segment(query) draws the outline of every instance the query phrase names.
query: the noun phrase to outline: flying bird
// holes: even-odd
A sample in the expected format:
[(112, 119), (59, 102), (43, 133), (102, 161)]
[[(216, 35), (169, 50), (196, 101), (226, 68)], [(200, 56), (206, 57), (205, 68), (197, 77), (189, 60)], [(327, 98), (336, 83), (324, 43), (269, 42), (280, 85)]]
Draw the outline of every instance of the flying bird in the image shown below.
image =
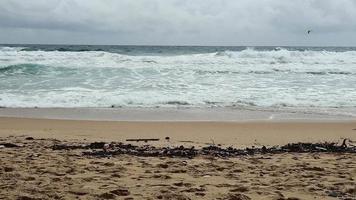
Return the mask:
[(307, 30), (307, 34), (310, 34), (312, 31), (313, 30)]

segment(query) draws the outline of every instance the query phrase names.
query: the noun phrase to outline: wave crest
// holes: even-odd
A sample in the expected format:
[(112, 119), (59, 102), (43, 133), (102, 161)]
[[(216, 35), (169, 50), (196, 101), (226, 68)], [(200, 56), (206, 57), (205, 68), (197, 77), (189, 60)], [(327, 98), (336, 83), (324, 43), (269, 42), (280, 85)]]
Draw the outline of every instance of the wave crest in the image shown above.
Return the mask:
[(11, 74), (13, 75), (18, 74), (37, 74), (41, 72), (46, 67), (44, 66), (35, 64), (31, 64), (29, 63), (27, 64), (20, 64), (10, 65), (2, 67), (0, 65), (0, 73)]

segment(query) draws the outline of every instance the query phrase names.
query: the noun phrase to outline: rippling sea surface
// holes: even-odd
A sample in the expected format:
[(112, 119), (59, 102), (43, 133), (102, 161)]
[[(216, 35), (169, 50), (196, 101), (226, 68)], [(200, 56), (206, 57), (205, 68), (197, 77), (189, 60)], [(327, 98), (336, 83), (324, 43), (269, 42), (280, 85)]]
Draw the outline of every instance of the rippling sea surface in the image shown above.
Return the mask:
[(81, 46), (59, 45), (0, 45), (0, 106), (5, 107), (159, 107), (223, 107), (278, 110), (288, 109), (295, 110), (331, 111), (356, 116), (356, 48), (336, 47), (226, 47), (130, 46)]

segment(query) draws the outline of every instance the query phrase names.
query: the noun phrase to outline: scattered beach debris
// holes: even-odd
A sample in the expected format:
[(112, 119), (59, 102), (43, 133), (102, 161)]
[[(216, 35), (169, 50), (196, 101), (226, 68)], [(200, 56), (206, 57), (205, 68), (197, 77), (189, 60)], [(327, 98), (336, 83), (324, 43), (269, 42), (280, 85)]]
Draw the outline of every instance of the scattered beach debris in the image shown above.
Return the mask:
[(343, 148), (347, 148), (347, 147), (346, 143), (347, 139), (344, 139), (342, 144), (341, 147)]
[(137, 138), (139, 139), (126, 139), (126, 141), (134, 141), (138, 142), (143, 141), (143, 142), (154, 141), (158, 141), (161, 139), (153, 138), (147, 139), (143, 139)]
[[(356, 146), (352, 145), (347, 145), (347, 141), (345, 138), (341, 145), (332, 142), (316, 143), (291, 143), (281, 146), (265, 147), (267, 146), (257, 147), (253, 146), (251, 147), (240, 149), (232, 147), (223, 147), (215, 145), (210, 145), (197, 149), (194, 146), (186, 147), (182, 145), (177, 147), (157, 147), (149, 145), (142, 145), (138, 146), (130, 144), (118, 143), (111, 142), (113, 143), (96, 142), (88, 144), (56, 144), (51, 148), (54, 150), (63, 150), (86, 149), (83, 153), (83, 155), (90, 156), (105, 157), (123, 154), (147, 157), (178, 157), (193, 158), (197, 156), (209, 156), (225, 158), (249, 155), (262, 154), (298, 153), (315, 153), (319, 152), (336, 153), (356, 153)], [(142, 139), (143, 141), (149, 139)]]
[(104, 148), (104, 147), (106, 143), (104, 142), (95, 142), (91, 143), (90, 144), (88, 147), (91, 149), (100, 149)]
[(86, 144), (56, 144), (52, 146), (52, 149), (55, 150), (66, 150), (83, 149), (104, 149), (106, 143), (104, 142), (92, 142), (94, 143)]
[[(225, 158), (232, 157), (242, 156), (246, 155), (265, 154), (294, 153), (315, 153), (319, 152), (338, 153), (356, 153), (356, 145), (351, 144), (353, 141), (344, 138), (341, 145), (334, 142), (314, 143), (291, 143), (281, 146), (265, 147), (267, 146), (257, 147), (254, 146), (245, 148), (223, 147), (219, 145), (212, 144), (198, 149), (193, 146), (187, 147), (183, 146), (183, 145), (175, 147), (157, 147), (150, 145), (138, 145), (126, 144), (119, 142), (113, 142), (109, 143), (103, 142), (81, 143), (61, 143), (57, 140), (52, 147), (51, 145), (52, 150), (71, 150), (80, 149), (87, 150), (83, 152), (83, 155), (104, 157), (124, 154), (147, 157), (151, 156), (158, 157), (179, 157), (192, 158), (198, 156), (209, 156)], [(18, 148), (23, 145), (6, 142), (0, 143), (0, 148)], [(128, 139), (125, 141), (135, 141), (137, 142), (142, 141), (146, 142), (151, 141), (159, 141), (159, 139), (153, 138), (142, 139)], [(34, 140), (34, 137), (27, 137), (26, 140)]]
[(32, 137), (26, 137), (25, 140), (34, 140), (34, 138)]
[(10, 143), (0, 143), (0, 146), (3, 146), (5, 148), (14, 148), (21, 147), (21, 146), (16, 144)]
[[(13, 199), (17, 199), (21, 196), (27, 196), (36, 195), (36, 199), (56, 199), (77, 197), (83, 199), (201, 199), (252, 199), (263, 197), (277, 199), (297, 199), (298, 194), (305, 192), (306, 196), (321, 199), (330, 198), (353, 199), (355, 192), (353, 166), (355, 162), (356, 151), (355, 147), (356, 141), (340, 139), (338, 143), (293, 143), (280, 146), (268, 146), (256, 145), (249, 148), (207, 145), (191, 147), (191, 145), (175, 146), (168, 144), (169, 148), (159, 145), (155, 147), (151, 144), (134, 144), (105, 141), (90, 142), (81, 140), (63, 140), (35, 138), (31, 141), (26, 140), (26, 136), (0, 138), (0, 143), (17, 144), (19, 148), (0, 149), (2, 165), (0, 169), (0, 180), (3, 190), (0, 190), (0, 196), (8, 195)], [(33, 191), (33, 184), (38, 182), (51, 183), (45, 192)], [(98, 187), (82, 187), (87, 182)], [(17, 190), (13, 190), (13, 184), (8, 183), (16, 183)], [(145, 188), (151, 188), (146, 194)], [(192, 161), (186, 158), (197, 158)], [(59, 193), (57, 188), (63, 188)], [(210, 157), (215, 160), (209, 162)], [(331, 185), (329, 180), (333, 180)], [(161, 140), (165, 139), (164, 135)]]

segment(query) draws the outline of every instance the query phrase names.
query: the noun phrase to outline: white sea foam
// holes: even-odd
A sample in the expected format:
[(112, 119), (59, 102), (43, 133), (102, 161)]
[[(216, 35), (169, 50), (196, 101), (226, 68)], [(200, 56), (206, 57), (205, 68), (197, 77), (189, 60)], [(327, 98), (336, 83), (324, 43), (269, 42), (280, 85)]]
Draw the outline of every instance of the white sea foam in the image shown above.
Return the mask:
[(112, 105), (134, 107), (175, 106), (208, 107), (214, 106), (233, 107), (251, 107), (279, 109), (284, 108), (311, 108), (320, 110), (334, 108), (356, 108), (356, 51), (318, 51), (312, 50), (296, 51), (280, 48), (275, 50), (261, 51), (250, 48), (240, 51), (224, 51), (212, 53), (173, 55), (129, 55), (99, 51), (21, 51), (24, 47), (0, 47), (0, 106), (16, 107), (107, 107)]

